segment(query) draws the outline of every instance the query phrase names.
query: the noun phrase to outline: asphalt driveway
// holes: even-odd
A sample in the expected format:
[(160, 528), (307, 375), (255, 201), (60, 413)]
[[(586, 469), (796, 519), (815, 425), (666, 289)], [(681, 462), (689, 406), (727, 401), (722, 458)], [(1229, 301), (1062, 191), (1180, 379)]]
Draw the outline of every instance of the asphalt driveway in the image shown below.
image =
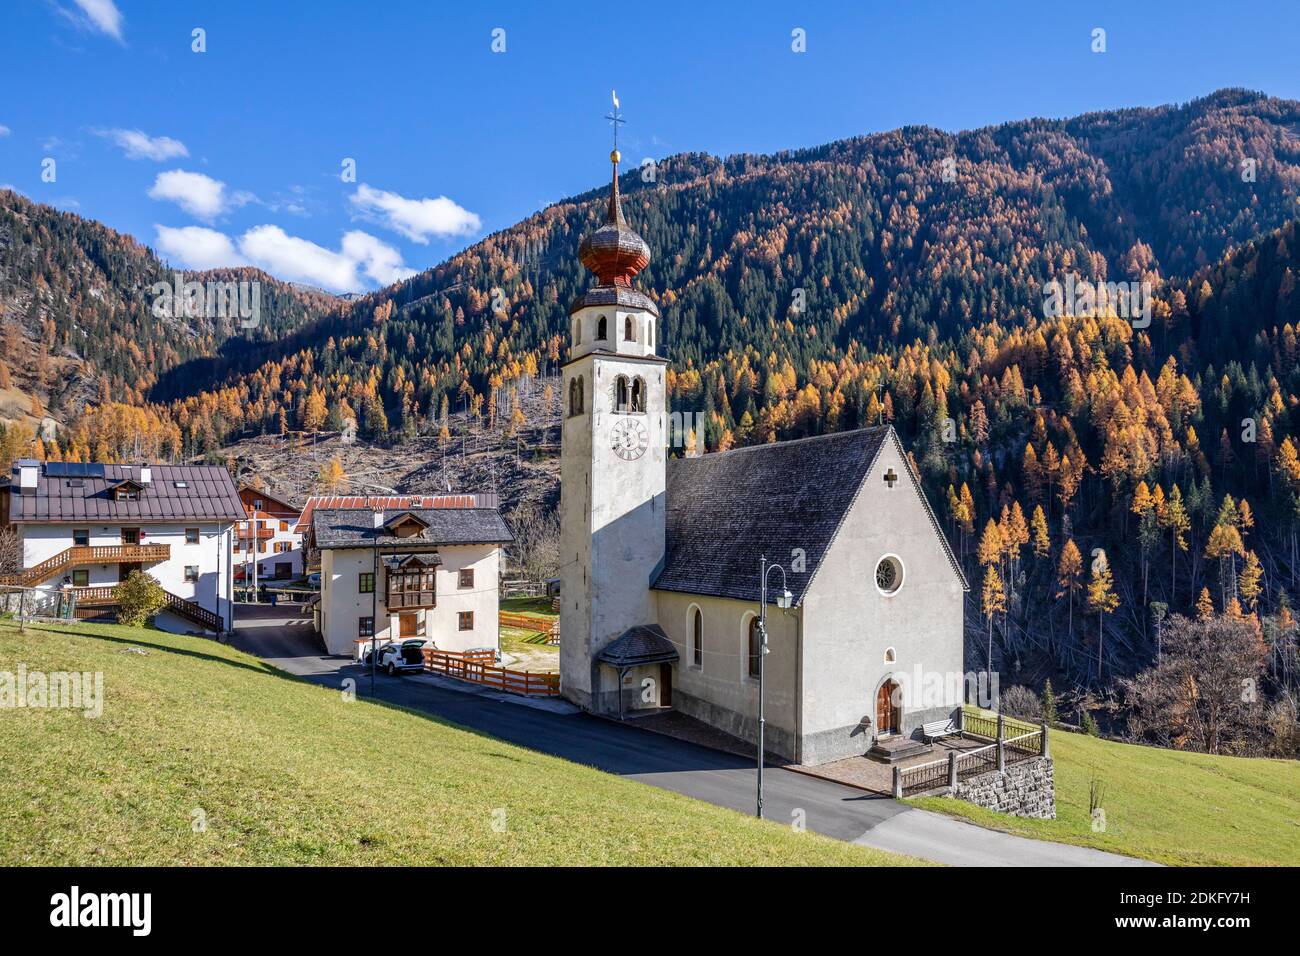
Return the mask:
[[(749, 760), (636, 728), (635, 722), (621, 723), (587, 715), (560, 701), (528, 701), (430, 674), (391, 677), (375, 675), (373, 696), (509, 742), (742, 812), (754, 811), (755, 769)], [(1138, 866), (1154, 864), (1094, 850), (1023, 838), (986, 829), (817, 778), (777, 768), (764, 769), (764, 815), (775, 821), (803, 821), (809, 829), (836, 838), (954, 865), (1037, 866)], [(358, 697), (371, 696), (371, 674), (348, 659), (328, 656), (311, 628), (310, 618), (296, 607), (237, 606), (234, 645), (294, 674), (325, 686), (340, 687), (345, 679), (353, 678)]]

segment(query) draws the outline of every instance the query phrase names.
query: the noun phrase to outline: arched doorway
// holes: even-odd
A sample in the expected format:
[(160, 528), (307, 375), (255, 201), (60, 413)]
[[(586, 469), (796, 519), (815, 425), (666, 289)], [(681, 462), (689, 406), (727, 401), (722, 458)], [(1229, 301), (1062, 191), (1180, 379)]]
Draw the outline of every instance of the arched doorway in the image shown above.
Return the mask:
[(893, 680), (886, 680), (880, 687), (877, 693), (876, 710), (876, 737), (881, 737), (899, 733), (901, 724), (901, 710), (896, 701), (898, 686)]

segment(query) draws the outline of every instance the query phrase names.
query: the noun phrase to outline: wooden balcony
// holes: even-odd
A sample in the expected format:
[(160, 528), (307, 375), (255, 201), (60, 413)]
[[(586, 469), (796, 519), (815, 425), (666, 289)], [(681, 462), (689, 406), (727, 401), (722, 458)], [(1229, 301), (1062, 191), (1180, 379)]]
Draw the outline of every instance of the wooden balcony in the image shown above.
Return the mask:
[(436, 592), (432, 590), (416, 591), (396, 591), (388, 590), (386, 594), (386, 604), (390, 611), (420, 609), (431, 609), (436, 607)]
[(17, 573), (0, 577), (0, 584), (14, 584), (30, 587), (48, 580), (71, 568), (93, 564), (134, 563), (153, 564), (169, 560), (170, 544), (135, 544), (130, 545), (105, 545), (95, 546), (75, 545), (40, 563)]

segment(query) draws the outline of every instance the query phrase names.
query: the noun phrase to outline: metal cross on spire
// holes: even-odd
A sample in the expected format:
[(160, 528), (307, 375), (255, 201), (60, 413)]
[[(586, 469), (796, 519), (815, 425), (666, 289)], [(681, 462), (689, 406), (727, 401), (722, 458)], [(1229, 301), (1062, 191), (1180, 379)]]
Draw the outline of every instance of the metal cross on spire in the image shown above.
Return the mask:
[(619, 111), (620, 106), (616, 91), (612, 90), (611, 93), (613, 105), (613, 110), (604, 117), (613, 125), (614, 151), (617, 152), (618, 148), (618, 128), (626, 122), (622, 117)]

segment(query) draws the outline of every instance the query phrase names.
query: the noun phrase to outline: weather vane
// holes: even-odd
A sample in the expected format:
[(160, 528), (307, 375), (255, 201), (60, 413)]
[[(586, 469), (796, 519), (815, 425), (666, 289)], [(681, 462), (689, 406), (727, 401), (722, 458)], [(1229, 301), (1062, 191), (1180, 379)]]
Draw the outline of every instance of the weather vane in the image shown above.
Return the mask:
[(614, 137), (614, 153), (618, 154), (618, 128), (626, 122), (621, 116), (619, 111), (620, 105), (616, 91), (612, 90), (611, 93), (613, 105), (613, 110), (604, 117), (613, 125)]

